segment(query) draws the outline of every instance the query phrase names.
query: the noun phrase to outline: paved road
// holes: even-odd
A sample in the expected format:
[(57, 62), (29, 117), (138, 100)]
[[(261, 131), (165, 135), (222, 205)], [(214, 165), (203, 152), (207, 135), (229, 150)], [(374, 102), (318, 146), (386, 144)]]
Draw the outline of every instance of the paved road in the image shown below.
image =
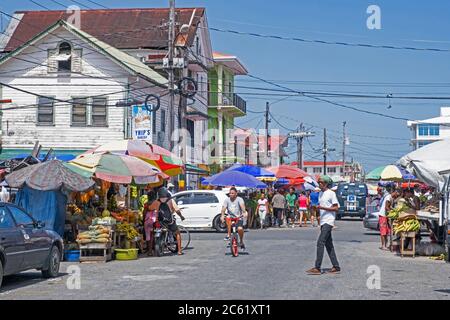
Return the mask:
[[(275, 229), (258, 231), (252, 230), (246, 233), (248, 254), (233, 258), (226, 252), (222, 234), (210, 232), (197, 232), (192, 235), (191, 247), (184, 256), (167, 256), (159, 258), (145, 257), (135, 261), (114, 261), (104, 264), (83, 264), (63, 263), (61, 268), (62, 276), (51, 280), (42, 280), (38, 272), (27, 272), (5, 279), (0, 299), (231, 299), (417, 299), (450, 299), (450, 264), (425, 258), (402, 258), (378, 249), (378, 234), (364, 231), (361, 220), (338, 221), (334, 236), (337, 255), (343, 271), (340, 275), (325, 274), (318, 276), (307, 275), (304, 271), (313, 266), (318, 228)], [(81, 270), (81, 290), (68, 290), (66, 284), (69, 277), (65, 270), (72, 265), (79, 266)], [(368, 289), (367, 282), (369, 275), (366, 270), (372, 265), (379, 266), (381, 274), (381, 289)], [(323, 268), (331, 267), (326, 253)]]

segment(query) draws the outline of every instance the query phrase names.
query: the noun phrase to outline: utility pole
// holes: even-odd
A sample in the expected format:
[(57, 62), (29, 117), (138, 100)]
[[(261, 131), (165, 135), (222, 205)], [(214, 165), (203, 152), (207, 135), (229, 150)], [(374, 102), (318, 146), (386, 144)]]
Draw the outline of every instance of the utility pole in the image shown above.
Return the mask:
[(266, 157), (269, 158), (269, 121), (270, 123), (269, 116), (269, 102), (266, 102), (265, 120), (265, 127), (266, 145)]
[(324, 161), (323, 166), (323, 174), (327, 174), (327, 156), (328, 152), (335, 151), (335, 149), (333, 148), (328, 148), (327, 146), (326, 129), (325, 127), (324, 129), (324, 140), (323, 157)]
[(297, 132), (295, 133), (290, 133), (289, 136), (295, 138), (297, 141), (297, 162), (298, 168), (303, 169), (303, 139), (306, 137), (311, 137), (315, 135), (313, 132), (305, 131), (304, 130), (303, 124), (301, 123)]
[(169, 0), (170, 11), (169, 20), (168, 43), (168, 56), (169, 88), (169, 106), (168, 110), (169, 118), (169, 141), (170, 151), (174, 152), (173, 147), (173, 140), (172, 136), (174, 131), (174, 113), (175, 101), (174, 78), (174, 57), (175, 25), (175, 0)]
[(346, 121), (344, 121), (343, 124), (343, 149), (342, 153), (343, 169), (343, 176), (345, 176), (345, 171), (346, 165), (345, 160), (346, 142), (347, 142), (346, 133), (345, 128), (346, 130)]

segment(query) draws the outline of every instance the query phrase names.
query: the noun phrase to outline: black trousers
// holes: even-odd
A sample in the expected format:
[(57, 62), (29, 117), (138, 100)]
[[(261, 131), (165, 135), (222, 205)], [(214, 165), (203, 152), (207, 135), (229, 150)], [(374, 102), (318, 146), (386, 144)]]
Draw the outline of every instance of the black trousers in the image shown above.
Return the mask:
[(333, 267), (340, 269), (338, 261), (336, 256), (332, 239), (332, 230), (333, 226), (327, 224), (321, 225), (321, 232), (319, 238), (317, 242), (317, 253), (315, 265), (316, 269), (320, 269), (322, 264), (324, 253), (324, 249), (325, 247), (329, 256)]

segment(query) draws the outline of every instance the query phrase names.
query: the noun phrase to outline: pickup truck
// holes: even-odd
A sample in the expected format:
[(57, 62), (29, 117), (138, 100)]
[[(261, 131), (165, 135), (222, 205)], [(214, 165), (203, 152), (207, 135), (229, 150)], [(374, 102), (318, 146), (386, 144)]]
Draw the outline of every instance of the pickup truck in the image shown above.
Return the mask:
[(44, 223), (37, 221), (23, 209), (13, 204), (0, 202), (0, 288), (2, 283), (3, 277), (32, 269), (36, 269), (41, 270), (43, 277), (48, 278), (58, 277), (59, 269), (63, 251), (63, 239), (55, 232), (50, 230), (46, 230)]

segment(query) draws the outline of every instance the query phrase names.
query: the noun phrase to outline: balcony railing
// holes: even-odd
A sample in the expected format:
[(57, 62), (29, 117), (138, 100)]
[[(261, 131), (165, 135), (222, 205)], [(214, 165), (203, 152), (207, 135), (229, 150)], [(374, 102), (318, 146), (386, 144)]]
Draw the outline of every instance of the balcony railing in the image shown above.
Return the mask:
[(246, 113), (246, 101), (238, 95), (236, 94), (229, 94), (223, 93), (222, 97), (222, 101), (223, 105), (232, 105), (236, 107), (244, 113)]

